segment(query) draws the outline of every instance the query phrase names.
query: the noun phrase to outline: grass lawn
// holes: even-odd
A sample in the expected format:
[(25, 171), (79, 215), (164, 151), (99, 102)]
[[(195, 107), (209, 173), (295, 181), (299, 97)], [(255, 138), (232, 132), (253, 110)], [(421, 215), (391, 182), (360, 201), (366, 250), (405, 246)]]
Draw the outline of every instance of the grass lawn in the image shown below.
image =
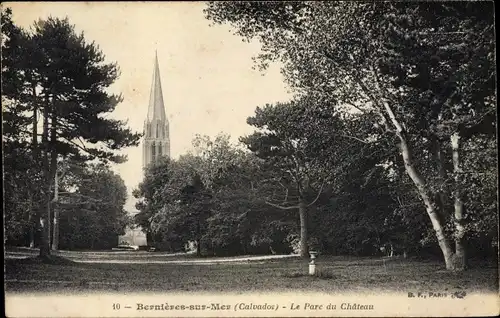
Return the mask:
[[(321, 292), (332, 294), (375, 291), (386, 292), (453, 292), (457, 291), (474, 292), (498, 292), (498, 271), (495, 263), (471, 263), (471, 269), (462, 273), (446, 272), (442, 263), (431, 261), (403, 260), (392, 260), (385, 263), (379, 258), (364, 258), (321, 256), (317, 263), (319, 274), (313, 277), (307, 275), (308, 261), (297, 258), (218, 264), (119, 264), (63, 262), (59, 264), (46, 264), (20, 259), (9, 259), (5, 261), (6, 268), (6, 292), (56, 292), (60, 293), (97, 291), (108, 292), (227, 292), (235, 293), (256, 292), (288, 292), (292, 291)], [(175, 255), (176, 259), (183, 257)]]

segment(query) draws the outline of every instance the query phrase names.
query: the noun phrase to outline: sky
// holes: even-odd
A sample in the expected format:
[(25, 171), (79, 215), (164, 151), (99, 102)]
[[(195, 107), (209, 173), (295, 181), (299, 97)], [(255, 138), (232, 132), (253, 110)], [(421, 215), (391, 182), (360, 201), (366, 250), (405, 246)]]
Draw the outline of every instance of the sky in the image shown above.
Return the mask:
[[(121, 77), (110, 87), (109, 92), (123, 94), (124, 101), (117, 107), (110, 117), (128, 121), (128, 125), (133, 131), (142, 132), (147, 110), (156, 49), (158, 55), (165, 108), (170, 125), (171, 157), (176, 158), (192, 149), (191, 142), (196, 134), (214, 136), (221, 132), (229, 134), (235, 142), (241, 136), (252, 132), (252, 128), (246, 124), (246, 118), (252, 114), (257, 106), (291, 99), (291, 94), (280, 73), (279, 65), (273, 65), (265, 72), (253, 69), (254, 63), (252, 59), (260, 51), (260, 44), (243, 42), (227, 25), (210, 26), (212, 22), (204, 18), (205, 2), (130, 2), (126, 3), (108, 2), (29, 2), (8, 3), (3, 4), (12, 8), (14, 23), (28, 29), (36, 19), (51, 17), (63, 18), (67, 17), (78, 33), (83, 31), (87, 41), (95, 41), (105, 55), (107, 62), (116, 62), (121, 69)], [(128, 155), (128, 162), (112, 167), (124, 180), (129, 193), (126, 209), (133, 213), (135, 209), (131, 192), (142, 181), (142, 143), (137, 147), (125, 148), (122, 153)]]

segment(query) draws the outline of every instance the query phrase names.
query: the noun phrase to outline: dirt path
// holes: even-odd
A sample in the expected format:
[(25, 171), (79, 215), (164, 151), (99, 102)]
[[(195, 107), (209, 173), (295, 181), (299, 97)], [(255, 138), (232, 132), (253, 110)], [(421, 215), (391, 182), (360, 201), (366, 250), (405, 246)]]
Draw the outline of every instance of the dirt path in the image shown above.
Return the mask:
[[(246, 256), (221, 257), (203, 258), (194, 258), (191, 254), (179, 253), (172, 254), (162, 253), (136, 252), (125, 251), (127, 252), (86, 252), (64, 251), (59, 251), (53, 254), (67, 258), (75, 262), (82, 263), (95, 263), (118, 264), (165, 264), (196, 265), (208, 265), (224, 263), (247, 263), (249, 262), (298, 257), (298, 255), (268, 255)], [(5, 251), (5, 259), (22, 259), (36, 256), (39, 250), (33, 249), (23, 249), (14, 251)]]
[(73, 261), (77, 262), (86, 263), (94, 263), (129, 264), (188, 264), (205, 265), (209, 265), (223, 263), (245, 263), (253, 261), (262, 261), (276, 259), (291, 258), (298, 257), (298, 255), (266, 255), (264, 256), (250, 256), (234, 258), (235, 257), (225, 258), (226, 257), (207, 259), (197, 259), (175, 260), (144, 260), (136, 259), (132, 260), (120, 259), (86, 259), (88, 260), (80, 259), (74, 259)]

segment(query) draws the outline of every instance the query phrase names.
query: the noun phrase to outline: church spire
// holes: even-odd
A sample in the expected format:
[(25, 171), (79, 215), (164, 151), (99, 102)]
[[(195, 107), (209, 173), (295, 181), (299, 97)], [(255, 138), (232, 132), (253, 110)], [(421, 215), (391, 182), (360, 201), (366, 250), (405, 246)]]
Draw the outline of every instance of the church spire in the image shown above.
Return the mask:
[(147, 116), (147, 121), (151, 122), (156, 119), (163, 121), (167, 120), (166, 119), (163, 97), (159, 67), (157, 52), (155, 49), (155, 59), (151, 89), (150, 94), (149, 104)]
[(152, 163), (157, 162), (162, 157), (170, 157), (170, 147), (169, 124), (165, 111), (162, 90), (159, 67), (157, 52), (155, 52), (155, 59), (148, 110), (144, 126), (143, 155), (143, 167), (145, 167)]

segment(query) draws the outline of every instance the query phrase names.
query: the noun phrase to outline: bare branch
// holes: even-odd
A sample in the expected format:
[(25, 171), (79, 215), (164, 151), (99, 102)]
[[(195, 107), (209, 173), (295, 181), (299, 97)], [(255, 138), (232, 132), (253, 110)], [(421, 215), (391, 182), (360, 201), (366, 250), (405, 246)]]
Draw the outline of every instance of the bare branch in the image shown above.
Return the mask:
[(79, 135), (78, 139), (83, 148), (87, 149), (87, 148), (84, 143), (84, 142)]
[[(390, 119), (396, 129), (397, 133), (400, 134), (404, 131), (403, 127), (397, 119), (395, 114), (390, 105), (383, 98), (382, 100), (382, 104)], [(373, 67), (370, 68), (375, 76), (375, 84), (378, 91), (381, 92), (382, 90), (378, 77)]]
[(271, 206), (278, 208), (282, 210), (287, 210), (298, 209), (299, 207), (298, 205), (290, 206), (283, 206), (266, 201), (265, 202), (265, 203)]
[(356, 140), (365, 144), (370, 144), (373, 142), (368, 142), (356, 137), (352, 136), (351, 136), (340, 134), (341, 135), (337, 135), (339, 136), (352, 139)]
[(344, 101), (345, 104), (350, 106), (354, 108), (362, 113), (366, 113), (366, 111), (357, 106), (352, 103), (346, 102)]
[(285, 198), (283, 199), (283, 203), (287, 202), (288, 198), (289, 190), (290, 189), (286, 188)]
[(321, 187), (317, 194), (316, 198), (310, 203), (306, 206), (309, 207), (316, 203), (316, 202), (319, 198), (321, 194), (325, 184), (325, 179), (322, 183)]
[(84, 146), (82, 146), (78, 144), (71, 140), (66, 140), (78, 148), (86, 152), (89, 150)]
[(403, 205), (401, 201), (399, 196), (397, 196), (398, 204), (399, 202), (400, 207), (403, 207)]

